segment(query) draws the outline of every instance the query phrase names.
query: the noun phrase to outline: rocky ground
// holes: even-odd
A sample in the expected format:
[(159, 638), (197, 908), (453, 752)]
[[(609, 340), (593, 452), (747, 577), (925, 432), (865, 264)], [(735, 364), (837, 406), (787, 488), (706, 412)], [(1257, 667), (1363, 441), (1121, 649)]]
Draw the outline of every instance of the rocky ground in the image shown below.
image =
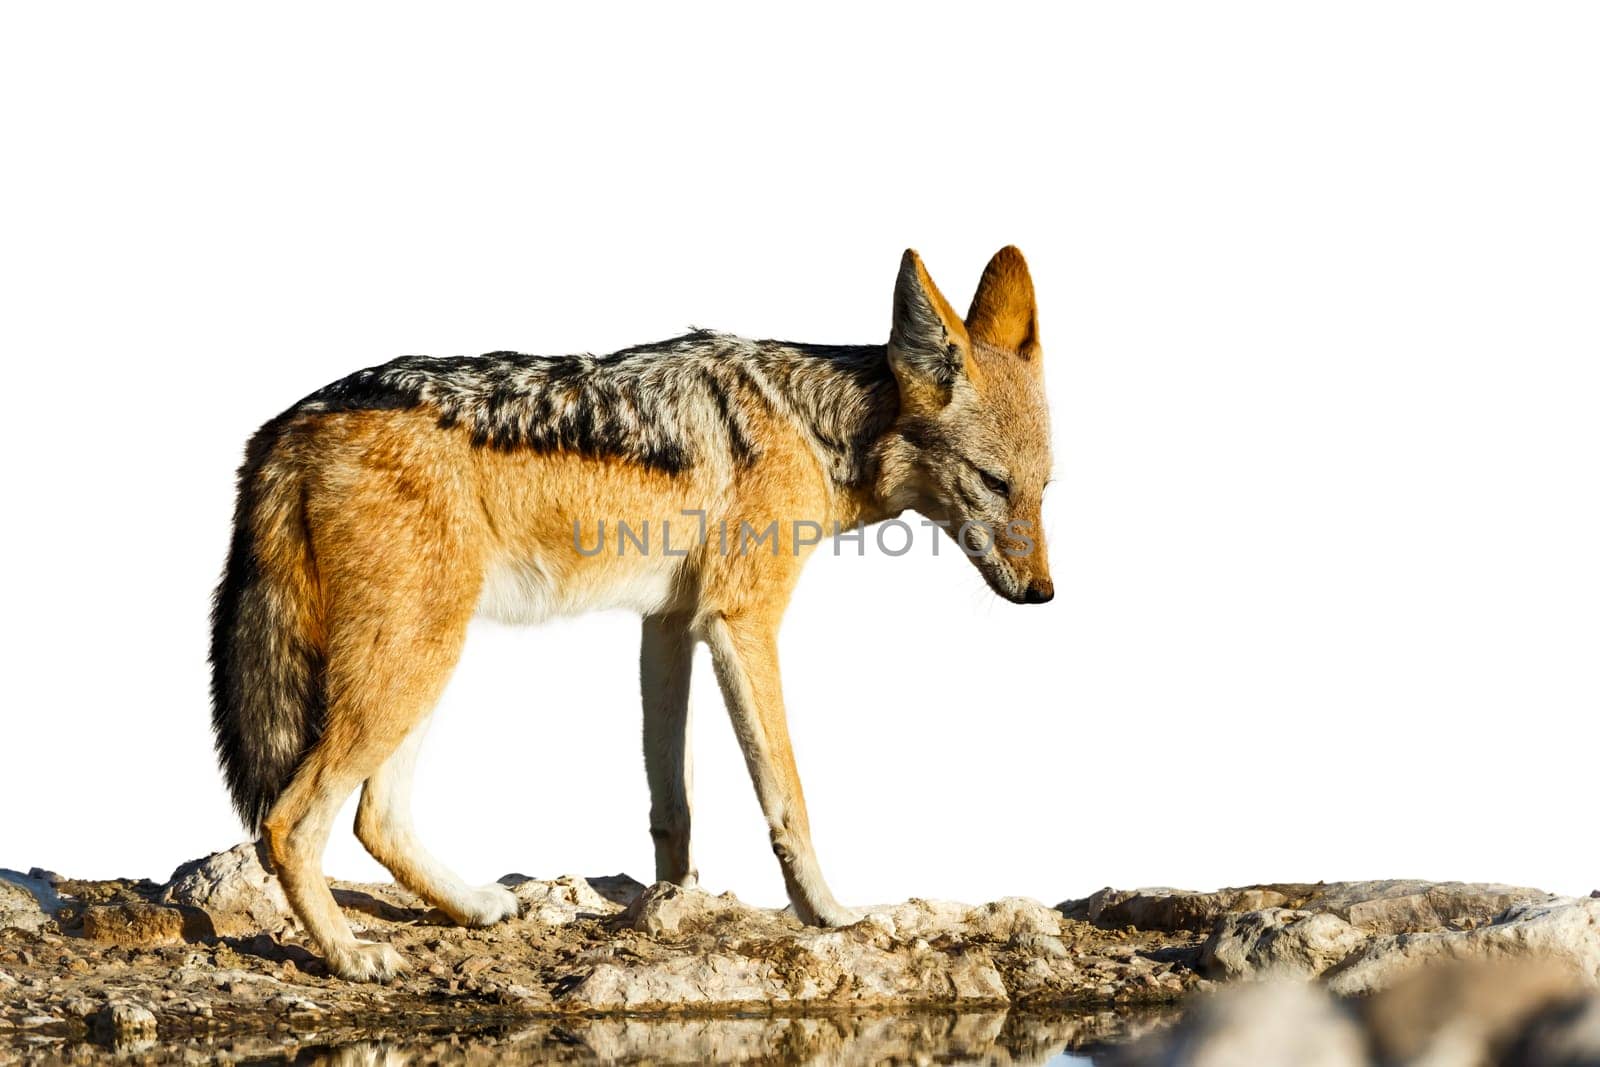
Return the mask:
[[(502, 878), (523, 904), (521, 917), (487, 930), (458, 929), (395, 886), (335, 883), (335, 894), (361, 938), (391, 942), (409, 959), (410, 972), (382, 986), (332, 979), (298, 935), (279, 888), (250, 845), (180, 867), (168, 881), (78, 881), (42, 871), (0, 873), (0, 1062), (45, 1057), (76, 1060), (110, 1048), (132, 1058), (302, 1056), (307, 1047), (359, 1049), (362, 1062), (385, 1061), (375, 1050), (421, 1044), (420, 1059), (698, 1062), (707, 1059), (791, 1062), (978, 1060), (1033, 1063), (1064, 1048), (1103, 1047), (1147, 1030), (1161, 1007), (1230, 981), (1270, 978), (1299, 980), (1300, 1000), (1239, 1002), (1223, 997), (1131, 1047), (1148, 1062), (1180, 1063), (1170, 1042), (1213, 1043), (1223, 1022), (1263, 1010), (1273, 1018), (1333, 1019), (1361, 1048), (1376, 1047), (1382, 1005), (1404, 996), (1418, 964), (1433, 961), (1524, 961), (1539, 972), (1513, 1022), (1521, 1026), (1600, 987), (1600, 899), (1561, 898), (1514, 886), (1385, 882), (1258, 886), (1207, 893), (1109, 890), (1053, 907), (1019, 897), (977, 906), (917, 900), (873, 909), (854, 927), (824, 932), (736, 899), (625, 878)], [(1463, 1000), (1472, 981), (1450, 978), (1437, 998)]]

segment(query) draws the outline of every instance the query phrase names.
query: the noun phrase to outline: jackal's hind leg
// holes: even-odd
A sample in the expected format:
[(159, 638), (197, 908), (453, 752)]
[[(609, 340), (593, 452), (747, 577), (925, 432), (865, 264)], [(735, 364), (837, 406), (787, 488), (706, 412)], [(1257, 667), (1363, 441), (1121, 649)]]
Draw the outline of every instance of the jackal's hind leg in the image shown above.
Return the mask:
[(396, 880), (461, 925), (483, 927), (519, 915), (519, 901), (506, 887), (496, 884), (471, 888), (424, 849), (415, 837), (410, 808), (410, 793), (417, 753), (430, 720), (425, 719), (410, 731), (397, 750), (368, 778), (364, 786), (355, 824), (356, 834), (371, 855), (391, 871)]
[(430, 868), (417, 864), (404, 802), (415, 752), (414, 729), (429, 715), (460, 655), (476, 590), (470, 581), (450, 579), (463, 572), (442, 535), (368, 553), (328, 552), (322, 556), (329, 603), (339, 607), (326, 623), (325, 724), (321, 733), (263, 824), (286, 896), (335, 975), (351, 979), (387, 980), (405, 966), (391, 945), (359, 943), (333, 899), (320, 865), (332, 821), (343, 803), (361, 783), (376, 779), (362, 807), (363, 838), (379, 858), (422, 885)]
[(388, 944), (358, 941), (333, 898), (320, 863), (337, 810), (366, 776), (384, 760), (394, 745), (389, 739), (369, 734), (351, 739), (324, 734), (308, 755), (262, 825), (270, 854), (286, 897), (313, 942), (324, 953), (330, 972), (346, 979), (386, 981), (405, 969), (403, 957)]
[(690, 709), (689, 692), (694, 642), (689, 631), (687, 618), (679, 615), (655, 615), (644, 618), (640, 660), (640, 681), (644, 716), (643, 737), (646, 771), (651, 795), (650, 830), (655, 845), (655, 879), (692, 887), (698, 881), (690, 851), (692, 766), (689, 742)]

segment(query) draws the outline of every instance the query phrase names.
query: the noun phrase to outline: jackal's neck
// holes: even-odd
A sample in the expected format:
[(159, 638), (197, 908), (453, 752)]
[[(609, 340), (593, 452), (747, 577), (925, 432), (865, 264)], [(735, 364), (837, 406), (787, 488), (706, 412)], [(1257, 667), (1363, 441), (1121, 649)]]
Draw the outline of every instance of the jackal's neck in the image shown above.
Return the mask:
[(893, 463), (900, 405), (898, 388), (888, 362), (886, 345), (823, 349), (811, 346), (793, 346), (807, 370), (796, 378), (812, 378), (805, 386), (790, 391), (791, 404), (825, 458), (832, 487), (831, 514), (825, 518), (842, 526), (868, 525), (899, 515), (908, 507), (893, 471), (885, 468), (886, 459)]
[(898, 390), (888, 362), (886, 345), (831, 346), (765, 342), (742, 342), (734, 351), (766, 395), (781, 397), (781, 406), (813, 442), (831, 485), (831, 514), (819, 517), (845, 526), (880, 521), (901, 509), (888, 510), (878, 494), (880, 445), (892, 430), (899, 412)]

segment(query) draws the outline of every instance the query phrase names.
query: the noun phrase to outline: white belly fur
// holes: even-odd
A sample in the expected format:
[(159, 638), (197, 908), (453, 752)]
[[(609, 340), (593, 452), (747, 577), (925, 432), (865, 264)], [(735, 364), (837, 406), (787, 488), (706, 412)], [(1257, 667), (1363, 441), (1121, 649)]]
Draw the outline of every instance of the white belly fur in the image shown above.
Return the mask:
[(512, 624), (535, 624), (551, 618), (620, 607), (644, 614), (663, 610), (673, 602), (677, 559), (645, 557), (630, 561), (630, 566), (609, 568), (596, 574), (604, 579), (598, 582), (588, 574), (582, 581), (558, 581), (537, 557), (497, 560), (487, 569), (476, 612), (478, 616)]

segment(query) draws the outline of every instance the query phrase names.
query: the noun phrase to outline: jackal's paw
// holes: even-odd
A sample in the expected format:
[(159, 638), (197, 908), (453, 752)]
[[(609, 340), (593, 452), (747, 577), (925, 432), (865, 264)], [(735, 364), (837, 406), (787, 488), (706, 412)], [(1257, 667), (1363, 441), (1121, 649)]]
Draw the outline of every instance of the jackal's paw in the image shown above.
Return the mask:
[(520, 903), (515, 895), (503, 885), (491, 884), (469, 891), (464, 898), (460, 923), (470, 927), (487, 927), (506, 919), (516, 918), (520, 912)]
[(331, 973), (347, 980), (385, 982), (398, 975), (406, 969), (407, 965), (401, 954), (388, 944), (358, 942), (348, 947), (329, 952), (326, 957), (327, 966)]

